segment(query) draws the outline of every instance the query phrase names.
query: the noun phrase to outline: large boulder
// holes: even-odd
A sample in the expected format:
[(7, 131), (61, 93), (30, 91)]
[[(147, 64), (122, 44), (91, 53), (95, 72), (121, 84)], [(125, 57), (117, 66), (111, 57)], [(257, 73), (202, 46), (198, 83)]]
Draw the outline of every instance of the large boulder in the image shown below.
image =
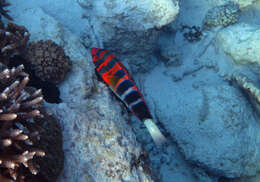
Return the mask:
[(238, 4), (240, 9), (244, 9), (249, 7), (250, 6), (254, 3), (258, 1), (259, 0), (219, 0), (217, 1), (213, 0), (209, 0), (209, 3), (216, 6), (225, 4), (230, 3)]
[(216, 39), (219, 43), (223, 49), (226, 54), (230, 55), (235, 63), (240, 65), (243, 64), (254, 64), (259, 67), (260, 63), (260, 38), (259, 40), (260, 32), (260, 26), (252, 25), (250, 24), (241, 23), (234, 25), (227, 28), (223, 29), (217, 34)]
[[(89, 22), (88, 28), (86, 26), (86, 31), (82, 33), (82, 37), (84, 40), (86, 46), (94, 46), (109, 49), (116, 52), (131, 63), (130, 67), (134, 67), (133, 71), (147, 70), (153, 65), (151, 59), (152, 52), (154, 51), (159, 34), (158, 30), (163, 26), (168, 24), (175, 20), (179, 10), (178, 1), (176, 0), (142, 0), (144, 1), (136, 0), (129, 1), (125, 0), (101, 0), (97, 1), (82, 0), (77, 2), (86, 10), (85, 16)], [(93, 43), (94, 40), (97, 43)]]
[[(209, 174), (216, 176), (230, 177), (251, 176), (256, 174), (260, 169), (260, 137), (259, 139), (260, 128), (258, 122), (259, 118), (254, 111), (249, 102), (241, 91), (223, 80), (213, 70), (203, 70), (193, 74), (193, 77), (187, 75), (184, 79), (172, 84), (170, 79), (166, 79), (161, 73), (149, 77), (145, 84), (147, 94), (152, 96), (153, 101), (157, 105), (155, 108), (156, 114), (160, 120), (165, 126), (178, 145), (187, 160), (203, 169)], [(164, 82), (159, 80), (164, 79)]]

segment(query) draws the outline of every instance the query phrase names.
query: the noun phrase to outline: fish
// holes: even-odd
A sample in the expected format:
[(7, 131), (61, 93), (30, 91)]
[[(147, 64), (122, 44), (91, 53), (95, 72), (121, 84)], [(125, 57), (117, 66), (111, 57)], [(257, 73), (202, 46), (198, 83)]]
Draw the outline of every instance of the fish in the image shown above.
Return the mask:
[(114, 56), (110, 51), (106, 49), (96, 48), (91, 48), (91, 53), (93, 64), (94, 62), (96, 72), (98, 75), (112, 91), (137, 118), (144, 123), (154, 142), (157, 146), (161, 146), (162, 144), (166, 142), (166, 139), (159, 129), (153, 121), (153, 118), (146, 103), (142, 94), (138, 88), (134, 80), (126, 68), (119, 59)]

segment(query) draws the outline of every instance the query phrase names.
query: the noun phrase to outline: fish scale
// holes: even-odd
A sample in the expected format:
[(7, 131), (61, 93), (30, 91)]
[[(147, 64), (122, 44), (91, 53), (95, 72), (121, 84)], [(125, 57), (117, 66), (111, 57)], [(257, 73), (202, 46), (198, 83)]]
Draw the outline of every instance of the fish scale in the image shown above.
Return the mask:
[(113, 92), (126, 106), (137, 118), (144, 122), (144, 123), (153, 139), (155, 143), (159, 146), (166, 141), (165, 137), (162, 134), (158, 128), (153, 122), (152, 117), (142, 94), (137, 87), (135, 82), (127, 70), (121, 62), (121, 61), (116, 58), (111, 52), (105, 49), (93, 48), (91, 50), (92, 59), (95, 66), (97, 72), (102, 79), (109, 87)]

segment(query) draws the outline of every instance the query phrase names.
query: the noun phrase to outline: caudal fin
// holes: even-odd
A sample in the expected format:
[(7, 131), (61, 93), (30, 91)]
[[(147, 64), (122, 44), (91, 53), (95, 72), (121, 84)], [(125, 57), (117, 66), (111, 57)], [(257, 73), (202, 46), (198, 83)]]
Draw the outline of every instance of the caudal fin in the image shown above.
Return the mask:
[(153, 139), (153, 140), (157, 146), (160, 146), (167, 141), (166, 139), (160, 131), (158, 127), (156, 125), (152, 120), (153, 119), (146, 119), (144, 122), (145, 125)]

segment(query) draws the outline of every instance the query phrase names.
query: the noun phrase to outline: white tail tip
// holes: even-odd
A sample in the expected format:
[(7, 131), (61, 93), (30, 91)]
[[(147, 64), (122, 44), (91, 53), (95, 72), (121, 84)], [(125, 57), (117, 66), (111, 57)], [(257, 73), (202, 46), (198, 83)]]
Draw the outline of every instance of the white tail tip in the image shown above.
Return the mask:
[(146, 119), (144, 122), (145, 125), (153, 139), (153, 140), (157, 146), (161, 146), (162, 144), (166, 142), (166, 139), (160, 131), (159, 129), (154, 122), (150, 119)]

